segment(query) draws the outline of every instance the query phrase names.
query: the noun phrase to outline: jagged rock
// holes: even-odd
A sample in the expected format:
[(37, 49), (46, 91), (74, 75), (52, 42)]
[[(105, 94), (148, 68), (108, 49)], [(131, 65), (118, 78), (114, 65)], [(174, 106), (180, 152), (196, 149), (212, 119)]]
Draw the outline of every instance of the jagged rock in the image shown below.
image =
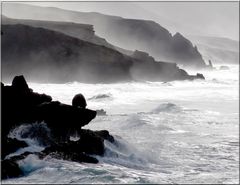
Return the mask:
[(1, 178), (4, 179), (15, 177), (19, 177), (23, 175), (23, 173), (19, 167), (19, 165), (14, 161), (10, 159), (6, 159), (1, 161)]
[[(2, 126), (3, 130), (2, 135), (3, 140), (2, 144), (3, 148), (2, 154), (2, 158), (20, 148), (28, 146), (24, 141), (19, 141), (16, 139), (12, 139), (7, 137), (11, 129), (23, 123), (31, 123), (35, 122), (29, 129), (21, 133), (21, 137), (26, 138), (37, 138), (43, 145), (48, 144), (44, 151), (37, 153), (26, 152), (20, 155), (11, 157), (7, 160), (2, 161), (3, 165), (6, 169), (3, 176), (4, 178), (11, 177), (16, 177), (22, 174), (22, 173), (17, 164), (17, 161), (21, 160), (30, 154), (37, 154), (41, 159), (49, 155), (56, 158), (78, 162), (98, 163), (97, 159), (88, 155), (103, 155), (105, 151), (104, 144), (104, 139), (114, 143), (114, 139), (107, 130), (95, 131), (81, 129), (81, 127), (89, 123), (96, 115), (96, 111), (69, 105), (63, 104), (57, 101), (52, 101), (51, 97), (43, 94), (34, 93), (28, 86), (23, 76), (16, 76), (11, 86), (5, 86), (2, 82), (2, 94), (3, 106), (2, 108), (4, 112)], [(42, 121), (44, 121), (51, 130), (51, 135), (41, 127), (36, 126), (32, 126)], [(79, 135), (80, 139), (76, 141), (71, 141), (69, 137), (72, 131), (76, 131)], [(80, 100), (76, 99), (77, 105), (84, 99), (86, 101), (82, 94)], [(53, 135), (52, 139), (48, 139)], [(46, 144), (45, 140), (49, 140)]]
[(86, 101), (84, 96), (80, 93), (80, 94), (75, 95), (73, 99), (72, 100), (72, 106), (80, 107), (81, 108), (85, 108), (87, 105)]
[[(79, 153), (83, 152), (87, 154), (102, 155), (104, 154), (104, 140), (107, 140), (111, 142), (114, 142), (114, 140), (113, 136), (110, 135), (108, 131), (104, 130), (98, 131), (94, 131), (86, 129), (82, 129), (78, 132), (80, 139), (76, 141), (72, 141), (68, 140), (67, 142), (60, 143), (60, 147), (62, 151), (71, 152), (69, 151)], [(53, 148), (57, 147), (58, 149), (56, 150), (59, 150), (59, 144), (58, 142), (57, 146), (52, 146), (49, 148), (53, 147)]]
[(87, 124), (93, 119), (96, 117), (96, 111), (91, 110), (89, 109), (85, 109), (63, 104), (57, 101), (53, 101), (51, 102), (47, 102), (39, 105), (35, 107), (35, 108), (32, 112), (33, 117), (37, 120), (40, 121), (44, 121), (48, 126), (51, 130), (52, 134), (57, 138), (62, 139), (66, 139), (69, 135), (68, 131), (75, 130), (80, 130), (83, 126)]
[[(79, 151), (77, 152), (75, 148), (75, 150), (71, 150), (73, 149), (71, 145), (71, 144), (64, 143), (62, 144), (54, 145), (46, 148), (46, 149), (39, 154), (40, 158), (43, 158), (47, 156), (48, 155), (55, 158), (60, 159), (72, 161), (77, 162), (98, 163), (98, 161), (96, 158), (89, 156), (83, 152)], [(78, 147), (80, 146), (76, 146), (74, 147)]]
[(12, 138), (14, 139), (10, 138), (2, 137), (5, 139), (2, 139), (2, 143), (1, 158), (4, 159), (6, 155), (7, 155), (16, 151), (21, 148), (26, 147), (29, 145), (26, 142), (17, 140), (18, 139)]
[(27, 84), (23, 76), (14, 77), (13, 86), (4, 86), (2, 89), (2, 98), (3, 102), (2, 106), (3, 112), (3, 135), (7, 135), (13, 127), (22, 123), (33, 123), (37, 121), (40, 122), (44, 121), (57, 137), (58, 136), (66, 137), (68, 129), (81, 129), (81, 127), (89, 123), (96, 115), (96, 111), (81, 108), (69, 105), (63, 104), (57, 101), (50, 101), (53, 99), (49, 96), (44, 94), (40, 94), (33, 92), (29, 89)]
[(12, 86), (4, 86), (2, 85), (1, 93), (2, 97), (2, 134), (3, 136), (7, 136), (7, 135), (12, 128), (22, 123), (27, 122), (25, 123), (34, 122), (35, 120), (32, 114), (34, 107), (44, 102), (49, 102), (53, 99), (49, 96), (44, 94), (39, 94), (32, 91), (32, 89), (28, 88), (28, 86), (23, 76), (16, 76), (13, 81)]
[(21, 91), (25, 91), (28, 92), (29, 90), (29, 88), (25, 79), (23, 75), (19, 75), (21, 76), (15, 76), (12, 82), (12, 87), (17, 90)]
[(41, 153), (42, 158), (46, 156), (46, 155), (50, 155), (53, 157), (79, 162), (84, 162), (95, 163), (99, 162), (94, 157), (88, 156), (88, 154), (93, 155), (103, 155), (105, 150), (104, 145), (104, 140), (107, 140), (111, 142), (114, 142), (114, 137), (110, 135), (108, 131), (104, 130), (98, 131), (94, 131), (82, 129), (79, 131), (79, 135), (80, 139), (77, 141), (72, 141), (68, 140), (67, 142), (57, 143), (54, 145), (48, 147), (43, 151)]

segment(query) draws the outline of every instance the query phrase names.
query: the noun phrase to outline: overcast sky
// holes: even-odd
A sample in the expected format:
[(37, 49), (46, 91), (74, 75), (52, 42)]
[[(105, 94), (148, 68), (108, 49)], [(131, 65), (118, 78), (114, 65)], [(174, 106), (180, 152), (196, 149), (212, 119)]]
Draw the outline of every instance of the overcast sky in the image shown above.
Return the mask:
[(199, 35), (215, 36), (224, 37), (230, 38), (235, 40), (239, 40), (239, 2), (38, 2), (32, 3), (28, 2), (27, 4), (32, 4), (42, 6), (46, 6), (57, 7), (70, 10), (86, 12), (99, 12), (112, 15), (118, 15), (126, 18), (147, 19), (151, 19), (157, 22), (168, 29), (171, 33), (179, 32), (184, 34)]

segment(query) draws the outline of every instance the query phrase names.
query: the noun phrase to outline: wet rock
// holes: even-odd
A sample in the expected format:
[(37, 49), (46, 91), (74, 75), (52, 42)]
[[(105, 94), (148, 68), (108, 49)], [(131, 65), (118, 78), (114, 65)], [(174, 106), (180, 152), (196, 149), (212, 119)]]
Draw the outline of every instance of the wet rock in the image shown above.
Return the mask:
[(26, 142), (22, 141), (20, 141), (14, 138), (15, 139), (9, 138), (6, 138), (2, 139), (2, 148), (3, 150), (1, 151), (2, 159), (4, 159), (7, 155), (16, 151), (21, 148), (27, 147), (29, 145)]
[(81, 158), (82, 154), (87, 155), (104, 155), (105, 149), (104, 144), (104, 140), (107, 140), (111, 142), (114, 142), (114, 137), (110, 135), (108, 131), (104, 130), (98, 131), (93, 131), (85, 129), (81, 129), (79, 132), (79, 137), (80, 139), (76, 141), (72, 141), (70, 140), (63, 142), (59, 142), (54, 145), (48, 147), (42, 152), (46, 154), (55, 153), (61, 154), (61, 156), (68, 156), (73, 153), (75, 158), (78, 157), (74, 154), (79, 154), (79, 158), (80, 156)]
[[(22, 138), (31, 138), (36, 139), (41, 142), (44, 146), (48, 145), (43, 152), (37, 153), (26, 152), (20, 155), (11, 157), (11, 158), (4, 162), (6, 169), (4, 173), (4, 177), (16, 177), (22, 174), (16, 162), (23, 159), (30, 154), (35, 154), (42, 158), (46, 157), (48, 155), (61, 159), (79, 162), (98, 163), (97, 159), (88, 155), (104, 155), (105, 150), (104, 145), (104, 139), (114, 143), (114, 139), (107, 130), (98, 131), (94, 131), (82, 129), (83, 126), (87, 124), (96, 117), (97, 112), (89, 109), (85, 109), (86, 105), (86, 101), (82, 94), (75, 95), (75, 101), (73, 98), (73, 106), (61, 103), (57, 101), (52, 101), (52, 99), (49, 95), (35, 93), (28, 86), (23, 76), (16, 76), (13, 81), (12, 86), (5, 86), (2, 82), (2, 107), (3, 111), (2, 128), (2, 143), (3, 149), (2, 154), (2, 158), (6, 157), (9, 154), (21, 148), (28, 146), (24, 141), (19, 141), (16, 139), (12, 139), (7, 137), (11, 129), (22, 124), (31, 124), (29, 128), (20, 133)], [(70, 141), (69, 138), (73, 130), (79, 134), (79, 139), (75, 141)], [(48, 129), (41, 126), (41, 122), (45, 123)], [(12, 172), (8, 171), (12, 168)]]
[(114, 142), (114, 137), (112, 135), (111, 136), (107, 130), (102, 130), (100, 131), (94, 131), (94, 133), (105, 140), (107, 140), (111, 142)]
[[(67, 160), (77, 162), (95, 163), (98, 163), (98, 160), (95, 158), (88, 155), (83, 152), (79, 151), (77, 153), (75, 148), (75, 150), (71, 150), (73, 149), (70, 145), (66, 143), (62, 143), (62, 144), (55, 145), (48, 147), (43, 151), (39, 154), (40, 158), (45, 158), (43, 157), (50, 156), (59, 159)], [(77, 147), (76, 145), (75, 147)]]
[(10, 159), (5, 159), (7, 160), (2, 160), (1, 163), (1, 178), (4, 179), (16, 177), (19, 177), (23, 175), (23, 173), (19, 167), (19, 165), (14, 161)]

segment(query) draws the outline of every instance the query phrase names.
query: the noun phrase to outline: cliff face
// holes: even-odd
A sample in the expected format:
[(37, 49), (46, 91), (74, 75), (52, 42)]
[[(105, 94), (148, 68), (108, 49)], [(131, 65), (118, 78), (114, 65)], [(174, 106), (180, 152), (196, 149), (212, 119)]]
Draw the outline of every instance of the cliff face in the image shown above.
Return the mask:
[(210, 59), (213, 63), (213, 67), (214, 65), (215, 64), (239, 64), (239, 41), (233, 40), (227, 38), (213, 37), (196, 36), (188, 35), (189, 38), (195, 43), (202, 54), (204, 59), (208, 61)]
[(98, 82), (106, 82), (130, 80), (131, 78), (128, 70), (131, 64), (124, 55), (112, 49), (97, 45), (53, 31), (47, 30), (42, 28), (38, 28), (22, 25), (2, 25), (2, 70), (3, 78), (11, 77), (17, 74), (26, 74), (26, 77), (34, 81), (66, 82), (71, 81)]
[(113, 45), (106, 41), (106, 39), (100, 37), (95, 34), (95, 31), (93, 25), (87, 24), (82, 24), (70, 22), (50, 21), (37, 20), (17, 19), (12, 19), (5, 16), (2, 16), (2, 24), (21, 24), (28, 25), (34, 27), (39, 27), (63, 33), (72, 37), (78, 38), (82, 40), (113, 49), (125, 54), (130, 55), (132, 54), (132, 51), (127, 50)]
[(16, 75), (23, 74), (32, 81), (61, 83), (73, 81), (92, 83), (109, 83), (121, 81), (139, 80), (160, 81), (166, 81), (188, 79), (193, 79), (193, 77), (188, 75), (186, 72), (180, 69), (174, 64), (144, 60), (136, 57), (127, 56), (115, 50), (78, 39), (55, 31), (18, 24), (16, 25), (2, 25), (2, 76), (3, 82)]
[(158, 60), (176, 63), (186, 66), (197, 67), (205, 67), (205, 64), (197, 48), (194, 47), (190, 41), (178, 33), (173, 36), (164, 28), (155, 22), (146, 20), (125, 19), (120, 17), (104, 15), (97, 13), (86, 13), (64, 10), (56, 8), (47, 8), (9, 3), (3, 6), (3, 14), (12, 17), (17, 14), (22, 18), (34, 19), (66, 21), (89, 24), (93, 25), (97, 34), (111, 42), (113, 44), (129, 50), (140, 50), (148, 52), (151, 55)]
[(103, 38), (99, 37), (96, 35), (94, 30), (93, 25), (85, 24), (80, 24), (68, 22), (47, 21), (34, 20), (14, 19), (9, 18), (5, 16), (2, 16), (2, 24), (21, 24), (28, 25), (34, 27), (39, 27), (63, 33), (73, 37), (79, 38), (79, 39), (93, 43), (99, 45), (105, 46), (114, 49), (115, 47), (109, 43)]

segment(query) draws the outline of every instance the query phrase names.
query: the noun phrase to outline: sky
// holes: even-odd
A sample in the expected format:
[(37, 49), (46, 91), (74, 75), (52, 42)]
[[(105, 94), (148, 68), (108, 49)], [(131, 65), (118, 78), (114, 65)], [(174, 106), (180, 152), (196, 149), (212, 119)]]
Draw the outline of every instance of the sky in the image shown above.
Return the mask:
[(224, 37), (229, 38), (235, 40), (239, 40), (239, 2), (29, 2), (25, 3), (34, 5), (43, 6), (59, 7), (59, 8), (77, 11), (88, 12), (98, 12), (106, 14), (121, 16), (127, 18), (143, 19), (147, 19), (154, 20), (174, 34), (174, 33), (179, 32), (186, 35), (199, 35), (220, 37)]

